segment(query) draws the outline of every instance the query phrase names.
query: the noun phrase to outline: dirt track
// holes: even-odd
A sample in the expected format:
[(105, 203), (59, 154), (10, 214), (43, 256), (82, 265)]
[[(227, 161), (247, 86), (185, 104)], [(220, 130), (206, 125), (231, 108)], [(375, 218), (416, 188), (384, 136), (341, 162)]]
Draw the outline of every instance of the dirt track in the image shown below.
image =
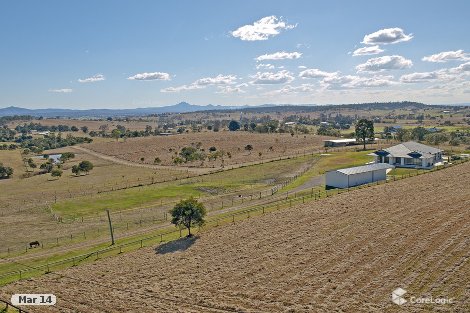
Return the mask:
[[(324, 200), (218, 228), (204, 233), (194, 242), (185, 241), (139, 251), (62, 271), (61, 276), (49, 274), (42, 277), (9, 285), (0, 290), (3, 298), (9, 298), (13, 292), (55, 293), (59, 299), (56, 308), (35, 308), (32, 312), (236, 312), (470, 312), (470, 162), (441, 171), (383, 185), (347, 193)], [(408, 303), (401, 307), (391, 302), (391, 291), (400, 286), (408, 291), (405, 297), (452, 297), (455, 303), (445, 305)]]

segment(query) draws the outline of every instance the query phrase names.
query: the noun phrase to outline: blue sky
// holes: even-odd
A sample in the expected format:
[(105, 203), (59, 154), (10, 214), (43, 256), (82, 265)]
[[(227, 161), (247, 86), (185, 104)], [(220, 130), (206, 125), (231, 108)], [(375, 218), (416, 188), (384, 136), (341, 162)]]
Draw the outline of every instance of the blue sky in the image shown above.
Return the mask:
[(428, 103), (470, 103), (470, 42), (468, 34), (470, 27), (470, 1), (189, 1), (29, 1), (11, 1), (0, 2), (0, 107), (12, 105), (33, 108), (57, 107), (68, 108), (130, 108), (168, 105), (183, 101), (195, 104), (250, 105), (270, 103), (315, 104), (410, 100)]

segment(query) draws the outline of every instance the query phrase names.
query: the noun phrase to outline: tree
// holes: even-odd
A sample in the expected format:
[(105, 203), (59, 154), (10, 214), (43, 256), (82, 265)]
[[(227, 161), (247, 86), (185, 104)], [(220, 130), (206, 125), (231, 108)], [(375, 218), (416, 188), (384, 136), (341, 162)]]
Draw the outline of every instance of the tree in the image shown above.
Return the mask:
[(73, 165), (72, 168), (72, 173), (76, 175), (77, 176), (79, 175), (81, 171), (79, 166), (77, 165)]
[(65, 162), (70, 159), (75, 158), (75, 154), (72, 152), (65, 152), (61, 154), (60, 160), (61, 162)]
[(78, 166), (79, 166), (80, 170), (81, 171), (86, 172), (84, 173), (88, 174), (88, 172), (92, 170), (94, 166), (93, 165), (90, 161), (84, 161), (80, 162)]
[(86, 126), (82, 126), (81, 129), (83, 133), (87, 133), (88, 131), (88, 127)]
[(74, 132), (77, 132), (79, 129), (75, 126), (71, 126), (70, 130)]
[(0, 179), (6, 179), (10, 177), (13, 173), (13, 169), (10, 167), (4, 166), (3, 163), (0, 163)]
[(366, 150), (366, 145), (367, 139), (369, 139), (373, 140), (374, 138), (374, 126), (372, 121), (365, 119), (361, 119), (356, 123), (355, 132), (357, 140), (362, 140), (364, 148), (362, 149)]
[(233, 120), (229, 123), (228, 127), (230, 131), (236, 131), (240, 129), (240, 123), (234, 120)]
[(51, 171), (51, 176), (53, 177), (57, 177), (57, 178), (62, 176), (63, 171), (59, 169), (55, 169)]
[(40, 169), (43, 170), (43, 173), (50, 173), (52, 171), (53, 167), (53, 163), (49, 160), (47, 162), (40, 165)]
[(116, 139), (117, 142), (121, 136), (121, 131), (117, 129), (113, 129), (111, 135), (114, 139)]
[(183, 226), (188, 229), (188, 237), (192, 237), (191, 231), (191, 227), (200, 226), (204, 225), (205, 221), (204, 219), (206, 212), (204, 205), (191, 197), (186, 200), (182, 200), (178, 203), (175, 206), (170, 212), (172, 218), (171, 222), (176, 226), (182, 227)]
[(253, 150), (253, 146), (251, 144), (247, 144), (249, 145), (246, 145), (244, 149), (245, 149), (247, 152), (248, 150), (250, 155), (252, 150)]

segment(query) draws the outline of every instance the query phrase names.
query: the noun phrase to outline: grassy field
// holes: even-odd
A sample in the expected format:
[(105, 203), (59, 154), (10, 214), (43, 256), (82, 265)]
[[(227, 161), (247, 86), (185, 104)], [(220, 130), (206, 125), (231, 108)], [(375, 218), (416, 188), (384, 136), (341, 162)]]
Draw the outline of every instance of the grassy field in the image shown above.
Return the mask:
[(303, 157), (302, 157), (233, 169), (192, 179), (130, 189), (107, 193), (92, 198), (88, 197), (80, 197), (72, 200), (68, 200), (52, 205), (52, 211), (67, 215), (75, 215), (80, 216), (101, 212), (106, 208), (114, 210), (122, 210), (137, 207), (153, 205), (157, 205), (162, 202), (174, 201), (191, 196), (199, 197), (206, 195), (219, 195), (228, 194), (236, 192), (239, 194), (246, 191), (251, 193), (268, 188), (278, 181), (282, 181), (300, 169), (312, 157)]

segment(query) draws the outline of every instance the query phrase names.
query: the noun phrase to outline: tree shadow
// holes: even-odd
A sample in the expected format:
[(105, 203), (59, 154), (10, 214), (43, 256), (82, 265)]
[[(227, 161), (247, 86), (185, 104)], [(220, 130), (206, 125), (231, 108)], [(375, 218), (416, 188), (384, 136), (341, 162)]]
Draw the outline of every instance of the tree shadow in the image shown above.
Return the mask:
[(177, 240), (166, 243), (160, 245), (156, 248), (155, 249), (156, 254), (164, 254), (187, 250), (187, 249), (195, 243), (198, 238), (199, 237), (193, 236), (191, 237), (184, 237)]

